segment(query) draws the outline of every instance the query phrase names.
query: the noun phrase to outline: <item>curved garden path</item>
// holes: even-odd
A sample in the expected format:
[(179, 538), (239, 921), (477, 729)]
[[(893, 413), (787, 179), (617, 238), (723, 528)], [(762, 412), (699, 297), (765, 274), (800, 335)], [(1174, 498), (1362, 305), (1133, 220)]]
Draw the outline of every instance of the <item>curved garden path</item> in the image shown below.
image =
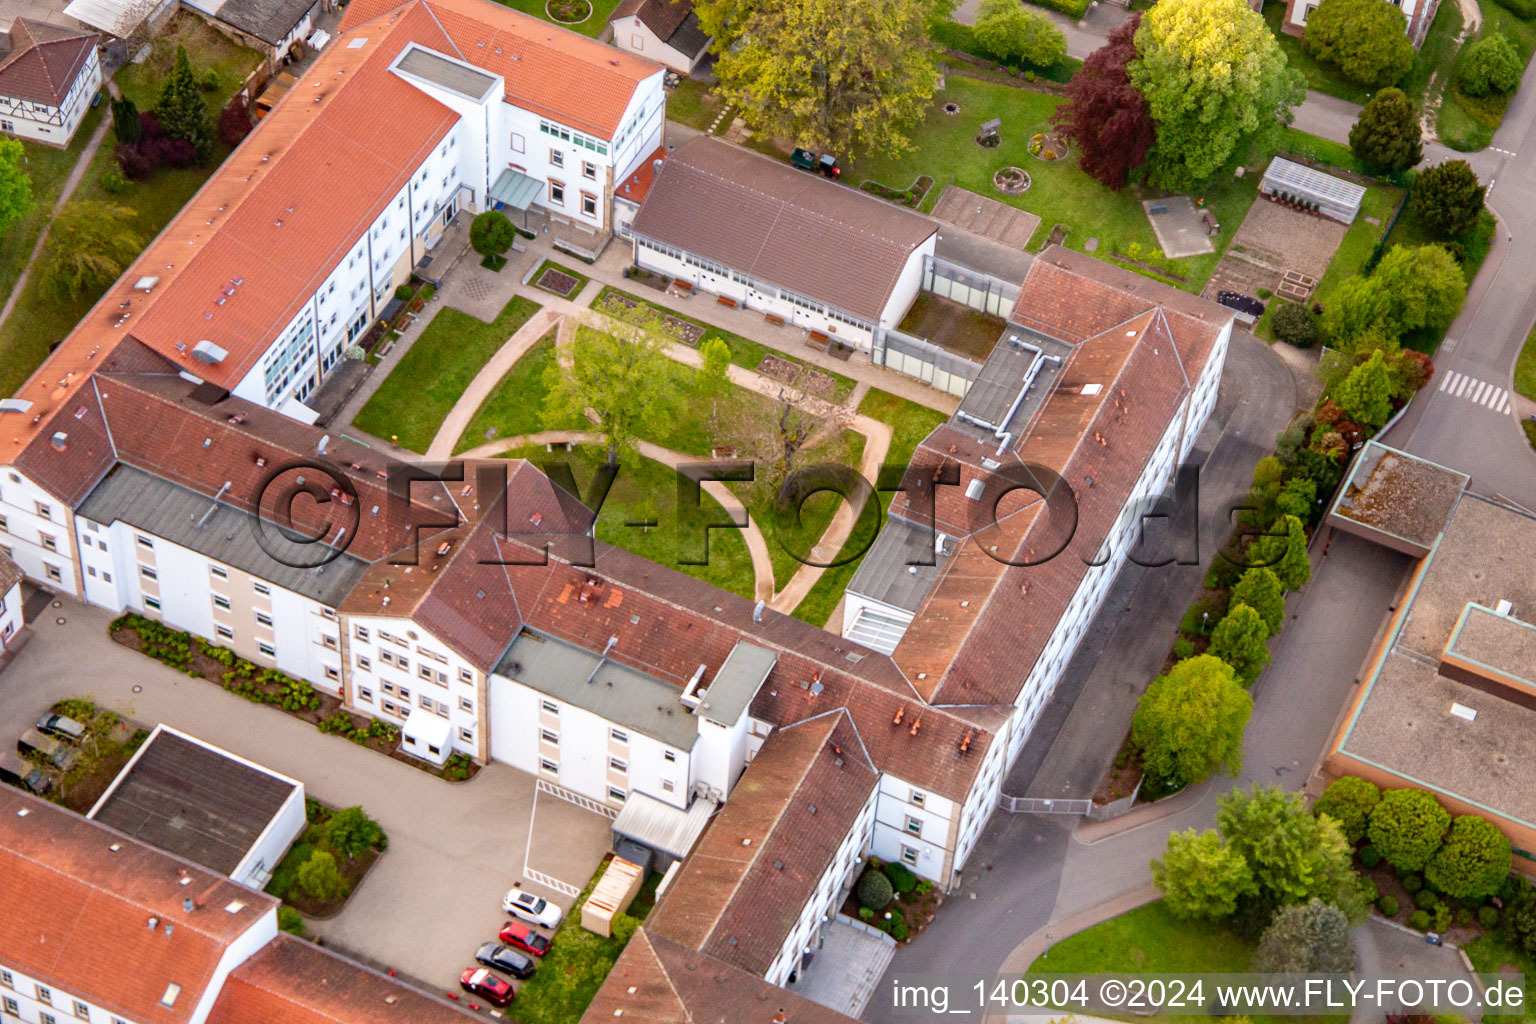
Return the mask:
[[(601, 327), (607, 316), (561, 301), (542, 308), (509, 339), (482, 368), (445, 418), (424, 457), (441, 461), (453, 457), (455, 447), (471, 419), (508, 371), (552, 327), (558, 327), (560, 343), (567, 341), (580, 316)], [(808, 413), (860, 433), (865, 439), (859, 471), (866, 480), (875, 480), (892, 442), (891, 426), (855, 411), (867, 388), (858, 386), (841, 406), (732, 363), (726, 370), (730, 383), (778, 401), (783, 400)], [(747, 524), (743, 532), (754, 567), (754, 596), (778, 612), (791, 614), (825, 572), (824, 566), (802, 565), (777, 592), (767, 539), (736, 496), (721, 482), (705, 482), (701, 488), (739, 521), (744, 516)], [(489, 458), (527, 444), (590, 443), (599, 439), (595, 431), (545, 431), (534, 434), (498, 439), (459, 453), (462, 458)], [(834, 557), (848, 540), (862, 510), (842, 502), (811, 553), (820, 560)], [(679, 463), (697, 458), (643, 441), (638, 442), (640, 454), (675, 469)], [(674, 342), (665, 348), (670, 358), (690, 366), (702, 366), (702, 357), (695, 349)]]

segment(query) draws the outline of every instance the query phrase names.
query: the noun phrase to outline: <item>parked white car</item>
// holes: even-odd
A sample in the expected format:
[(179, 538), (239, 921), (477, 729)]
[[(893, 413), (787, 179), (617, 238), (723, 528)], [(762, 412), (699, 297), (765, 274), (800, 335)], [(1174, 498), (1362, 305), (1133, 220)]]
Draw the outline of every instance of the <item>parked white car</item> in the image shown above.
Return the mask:
[(535, 894), (516, 888), (508, 891), (501, 906), (504, 911), (530, 923), (553, 929), (558, 926), (563, 916), (562, 908)]

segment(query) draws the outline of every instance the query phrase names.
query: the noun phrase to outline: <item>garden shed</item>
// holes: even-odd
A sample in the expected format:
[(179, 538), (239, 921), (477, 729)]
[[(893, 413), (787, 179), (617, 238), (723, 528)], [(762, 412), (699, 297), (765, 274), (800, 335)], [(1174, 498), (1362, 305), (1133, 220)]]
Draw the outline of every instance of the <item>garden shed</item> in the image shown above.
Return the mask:
[(1302, 164), (1276, 156), (1266, 170), (1261, 183), (1261, 192), (1268, 196), (1288, 196), (1317, 205), (1318, 212), (1322, 215), (1350, 225), (1358, 214), (1363, 198), (1367, 191), (1366, 187)]

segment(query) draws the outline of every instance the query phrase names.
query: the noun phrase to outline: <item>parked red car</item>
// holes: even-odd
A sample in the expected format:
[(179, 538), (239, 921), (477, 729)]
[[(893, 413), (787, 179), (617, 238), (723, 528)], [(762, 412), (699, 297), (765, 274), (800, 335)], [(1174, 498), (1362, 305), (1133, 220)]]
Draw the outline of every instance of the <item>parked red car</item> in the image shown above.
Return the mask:
[(498, 1007), (505, 1007), (514, 999), (514, 990), (511, 983), (485, 968), (470, 968), (462, 971), (460, 984), (465, 991), (483, 998), (488, 1002)]
[(499, 937), (502, 942), (520, 949), (536, 956), (543, 957), (550, 949), (550, 939), (538, 933), (529, 925), (516, 921), (508, 921), (499, 932)]

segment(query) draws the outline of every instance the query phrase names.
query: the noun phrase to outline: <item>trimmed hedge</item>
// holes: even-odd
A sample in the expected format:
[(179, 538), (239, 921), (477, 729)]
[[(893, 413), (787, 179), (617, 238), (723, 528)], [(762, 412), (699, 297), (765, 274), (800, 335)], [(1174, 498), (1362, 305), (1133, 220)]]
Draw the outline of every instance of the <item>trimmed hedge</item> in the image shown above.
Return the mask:
[[(1089, 7), (1089, 0), (1025, 0), (1031, 5), (1054, 10), (1070, 16), (1075, 19), (1081, 19)], [(1513, 0), (1513, 2), (1536, 4), (1536, 0)]]
[(856, 897), (861, 906), (877, 911), (884, 910), (891, 902), (894, 896), (894, 889), (890, 880), (880, 870), (870, 869), (862, 876), (856, 886)]

